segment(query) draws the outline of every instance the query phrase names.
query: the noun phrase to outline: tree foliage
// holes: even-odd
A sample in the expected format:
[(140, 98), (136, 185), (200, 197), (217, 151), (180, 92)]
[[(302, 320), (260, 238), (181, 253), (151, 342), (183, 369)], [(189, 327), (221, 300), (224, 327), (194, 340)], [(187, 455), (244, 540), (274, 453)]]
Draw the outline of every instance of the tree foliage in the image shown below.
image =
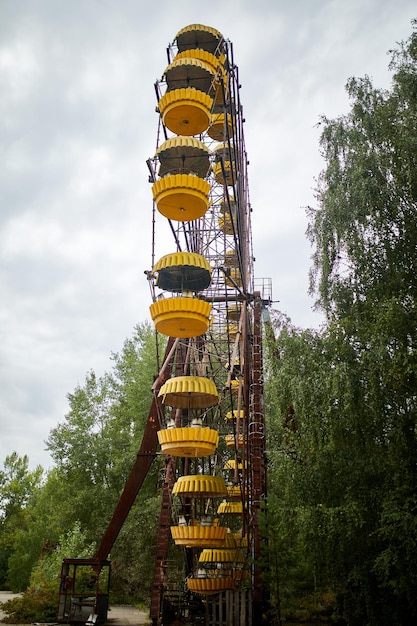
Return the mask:
[(14, 571), (9, 569), (9, 560), (16, 550), (20, 535), (27, 526), (29, 508), (33, 503), (42, 483), (43, 471), (41, 467), (37, 467), (34, 471), (29, 471), (29, 460), (27, 456), (21, 457), (15, 452), (5, 458), (4, 469), (0, 471), (0, 585), (19, 590), (28, 582), (28, 574), (24, 575), (23, 579)]
[(321, 599), (331, 589), (329, 610), (333, 620), (355, 626), (413, 625), (417, 619), (414, 573), (417, 567), (417, 471), (416, 408), (417, 371), (416, 258), (417, 244), (417, 32), (413, 32), (408, 41), (391, 53), (392, 90), (375, 90), (369, 78), (348, 80), (347, 91), (351, 99), (351, 112), (334, 120), (322, 118), (321, 146), (326, 165), (318, 180), (317, 208), (309, 210), (308, 235), (315, 249), (310, 288), (317, 296), (316, 305), (326, 313), (327, 323), (320, 332), (300, 331), (279, 319), (274, 353), (280, 358), (271, 358), (268, 388), (270, 459), (270, 498), (267, 517), (274, 533), (277, 570), (282, 582), (278, 600), (289, 609), (291, 598), (301, 600), (318, 593)]
[(55, 620), (57, 600), (57, 583), (61, 568), (62, 560), (66, 558), (82, 558), (89, 557), (95, 547), (87, 544), (85, 535), (82, 531), (79, 523), (75, 523), (73, 527), (59, 537), (57, 546), (52, 550), (42, 553), (41, 557), (31, 573), (29, 583), (23, 594), (4, 603), (1, 608), (6, 614), (5, 623), (16, 623), (23, 624), (41, 621), (47, 623)]
[[(64, 495), (65, 500), (69, 498), (74, 512), (70, 522), (80, 519), (84, 527), (89, 529), (90, 539), (98, 542), (105, 530), (109, 519), (135, 460), (147, 418), (152, 398), (151, 388), (155, 371), (155, 337), (150, 325), (145, 323), (136, 327), (133, 336), (125, 341), (121, 352), (112, 355), (113, 369), (99, 378), (91, 371), (87, 373), (85, 383), (68, 396), (70, 408), (64, 421), (50, 432), (47, 445), (61, 479), (71, 486), (71, 491)], [(155, 484), (157, 472), (156, 467), (148, 478), (148, 484)]]
[[(0, 503), (3, 514), (0, 537), (0, 553), (3, 557), (4, 571), (3, 584), (12, 587), (14, 591), (23, 591), (28, 586), (31, 574), (38, 566), (39, 558), (53, 552), (64, 534), (78, 525), (87, 545), (99, 543), (106, 529), (130, 471), (135, 461), (152, 399), (151, 387), (156, 373), (156, 355), (155, 332), (148, 323), (136, 325), (131, 338), (126, 339), (121, 351), (112, 355), (112, 370), (99, 377), (92, 371), (87, 372), (84, 384), (78, 386), (68, 395), (69, 409), (62, 422), (50, 431), (47, 446), (55, 463), (40, 487), (41, 469), (32, 474), (28, 471), (28, 458), (20, 459), (15, 455), (6, 460), (5, 472), (0, 473)], [(156, 526), (148, 527), (143, 521), (142, 512), (154, 510), (158, 483), (158, 467), (157, 462), (149, 474), (126, 523), (126, 528), (132, 530), (129, 541), (124, 533), (113, 548), (112, 556), (118, 564), (114, 576), (114, 586), (125, 600), (132, 594), (137, 598), (144, 589), (143, 582), (149, 579), (149, 562), (145, 565), (141, 556), (152, 551), (156, 545), (152, 533)], [(135, 515), (142, 522), (138, 525)], [(128, 548), (123, 544), (128, 541)]]
[(333, 120), (322, 117), (321, 149), (327, 168), (320, 174), (317, 195), (320, 208), (310, 210), (309, 238), (315, 247), (314, 263), (311, 275), (313, 292), (318, 287), (318, 303), (329, 315), (333, 313), (340, 317), (348, 315), (372, 314), (382, 301), (396, 299), (405, 307), (412, 306), (417, 283), (415, 211), (417, 199), (417, 143), (416, 130), (417, 100), (416, 33), (412, 32), (410, 39), (393, 52), (390, 68), (393, 72), (392, 91), (374, 89), (369, 78), (350, 78), (346, 88), (352, 104), (350, 113)]

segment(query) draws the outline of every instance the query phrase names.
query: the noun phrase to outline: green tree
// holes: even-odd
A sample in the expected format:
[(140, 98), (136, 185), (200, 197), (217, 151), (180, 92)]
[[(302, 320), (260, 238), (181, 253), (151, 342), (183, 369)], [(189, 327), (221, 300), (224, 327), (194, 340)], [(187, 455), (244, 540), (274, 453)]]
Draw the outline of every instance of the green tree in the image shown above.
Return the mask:
[[(112, 354), (112, 370), (101, 377), (97, 377), (94, 372), (88, 372), (84, 386), (78, 386), (69, 397), (70, 409), (63, 422), (51, 431), (47, 445), (56, 464), (57, 485), (66, 519), (61, 519), (61, 529), (79, 520), (89, 541), (100, 542), (135, 460), (147, 420), (152, 398), (151, 388), (156, 372), (156, 340), (155, 331), (147, 322), (136, 326), (132, 337), (125, 340), (121, 352)], [(144, 559), (144, 555), (155, 549), (155, 541), (152, 534), (157, 525), (149, 526), (143, 522), (143, 512), (153, 510), (158, 479), (159, 466), (156, 462), (150, 471), (112, 551), (114, 567), (112, 588), (125, 600), (142, 594), (152, 569), (149, 559)]]
[[(417, 234), (415, 218), (417, 206), (417, 35), (416, 31), (391, 54), (392, 90), (374, 89), (369, 78), (348, 80), (347, 91), (351, 99), (350, 113), (333, 120), (322, 117), (321, 145), (326, 165), (318, 180), (317, 209), (310, 209), (308, 235), (315, 249), (310, 290), (317, 295), (317, 306), (325, 312), (328, 321), (321, 332), (301, 331), (284, 323), (279, 328), (268, 392), (274, 417), (270, 417), (270, 482), (274, 489), (269, 523), (282, 534), (276, 533), (283, 591), (300, 596), (300, 576), (305, 579), (307, 593), (333, 591), (333, 618), (341, 614), (349, 626), (377, 626), (411, 624), (417, 621), (417, 602), (413, 588), (417, 563), (416, 520), (417, 491), (416, 386), (417, 363), (416, 266)], [(294, 570), (300, 550), (305, 556)]]
[(94, 545), (88, 545), (86, 537), (82, 531), (80, 525), (77, 521), (69, 530), (61, 535), (55, 548), (44, 553), (32, 571), (28, 586), (22, 595), (6, 602), (2, 606), (2, 610), (6, 613), (6, 617), (3, 621), (7, 623), (16, 623), (51, 622), (56, 618), (57, 594), (57, 586), (63, 558), (87, 558), (94, 550)]
[(374, 89), (369, 78), (350, 78), (346, 90), (352, 102), (350, 114), (332, 120), (322, 117), (321, 149), (327, 168), (320, 174), (317, 195), (320, 209), (310, 209), (309, 237), (315, 247), (314, 262), (311, 274), (312, 290), (318, 289), (318, 304), (329, 316), (333, 314), (340, 318), (353, 313), (359, 319), (364, 315), (371, 316), (380, 303), (396, 298), (405, 307), (412, 305), (417, 284), (415, 211), (417, 199), (417, 146), (416, 125), (417, 103), (416, 89), (417, 71), (417, 35), (414, 31), (408, 40), (392, 53), (393, 86), (391, 91)]
[(5, 458), (4, 465), (4, 470), (0, 471), (0, 515), (3, 520), (19, 514), (25, 507), (33, 496), (34, 492), (41, 482), (43, 471), (40, 466), (33, 471), (29, 471), (29, 459), (27, 455), (21, 457), (15, 452)]
[(56, 468), (52, 468), (48, 473), (43, 484), (37, 491), (30, 504), (25, 510), (25, 523), (16, 531), (13, 549), (8, 562), (8, 576), (13, 588), (17, 591), (23, 591), (28, 585), (32, 569), (38, 562), (40, 555), (46, 554), (56, 546), (63, 529), (67, 529), (73, 522), (75, 514), (69, 494), (65, 482), (65, 478)]
[(153, 580), (154, 568), (161, 501), (154, 487), (154, 495), (144, 495), (140, 493), (123, 526), (111, 554), (112, 566), (112, 595), (122, 602), (140, 601), (148, 605), (151, 594), (151, 587)]
[[(47, 445), (61, 477), (66, 483), (68, 492), (65, 499), (70, 498), (73, 513), (90, 532), (90, 539), (99, 542), (135, 460), (135, 456), (140, 444), (152, 399), (151, 387), (155, 373), (155, 333), (147, 322), (135, 327), (133, 336), (125, 341), (121, 352), (112, 355), (113, 369), (99, 378), (93, 371), (88, 372), (84, 385), (77, 387), (73, 393), (68, 395), (70, 409), (64, 421), (50, 432)], [(156, 469), (153, 474), (153, 488), (156, 480)]]
[(4, 469), (0, 471), (0, 586), (9, 586), (16, 591), (21, 591), (27, 583), (28, 577), (14, 576), (9, 576), (10, 559), (15, 551), (17, 539), (22, 529), (26, 527), (27, 521), (27, 511), (42, 483), (43, 471), (41, 467), (37, 467), (34, 471), (29, 471), (29, 459), (27, 455), (21, 457), (15, 452), (5, 458)]
[[(367, 584), (382, 606), (388, 601), (392, 620), (400, 624), (415, 620), (417, 605), (411, 583), (417, 562), (417, 545), (415, 541), (415, 516), (417, 500), (416, 434), (417, 314), (416, 302), (417, 290), (416, 266), (417, 234), (415, 218), (417, 206), (417, 36), (415, 32), (393, 52), (390, 67), (393, 72), (392, 90), (384, 92), (373, 88), (369, 79), (351, 79), (346, 87), (353, 103), (350, 114), (333, 121), (323, 118), (322, 147), (327, 166), (320, 179), (318, 194), (320, 209), (311, 213), (310, 237), (316, 248), (313, 278), (317, 281), (319, 297), (318, 304), (324, 309), (347, 349), (350, 345), (357, 371), (356, 386), (359, 390), (361, 410), (358, 415), (372, 437), (366, 440), (381, 446), (385, 455), (380, 467), (385, 468), (379, 496), (379, 520), (371, 526), (375, 545)], [(366, 464), (367, 468), (375, 457), (369, 455)], [(358, 596), (358, 584), (356, 579), (354, 596)]]
[[(32, 571), (40, 557), (54, 550), (63, 534), (78, 524), (87, 544), (99, 544), (108, 524), (136, 457), (152, 399), (151, 387), (156, 373), (156, 358), (155, 330), (147, 323), (136, 326), (132, 337), (126, 340), (120, 353), (112, 354), (112, 369), (99, 378), (92, 370), (87, 373), (85, 382), (68, 395), (69, 410), (63, 421), (51, 430), (47, 444), (55, 465), (48, 473), (42, 485), (33, 493), (24, 486), (29, 479), (16, 459), (9, 461), (8, 473), (0, 474), (4, 515), (1, 537), (4, 560), (4, 576), (13, 581), (14, 590), (20, 591), (27, 586)], [(127, 550), (123, 545), (123, 532), (111, 553), (117, 561), (115, 580), (121, 596), (127, 597), (124, 588), (138, 590), (139, 585), (134, 583), (133, 568), (149, 572), (149, 563), (144, 567), (141, 555), (155, 547), (150, 530), (143, 522), (138, 529), (133, 516), (135, 511), (151, 510), (157, 487), (158, 467), (156, 463), (139, 494), (137, 502), (126, 523), (135, 539)], [(142, 546), (135, 552), (134, 545)], [(13, 489), (12, 478), (17, 480)]]

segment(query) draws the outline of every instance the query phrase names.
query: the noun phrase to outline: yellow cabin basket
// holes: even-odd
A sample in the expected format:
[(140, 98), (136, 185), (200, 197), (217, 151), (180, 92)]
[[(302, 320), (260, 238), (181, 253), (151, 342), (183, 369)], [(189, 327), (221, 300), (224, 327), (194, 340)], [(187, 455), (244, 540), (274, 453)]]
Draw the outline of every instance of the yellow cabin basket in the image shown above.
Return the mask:
[(158, 431), (157, 435), (162, 452), (167, 455), (192, 458), (208, 456), (214, 454), (219, 441), (219, 435), (216, 430), (206, 427), (180, 427), (178, 428), (170, 428)]
[(242, 393), (243, 389), (243, 381), (235, 380), (237, 379), (232, 379), (230, 383), (230, 393), (233, 395), (238, 395), (239, 393), (239, 389)]
[(242, 549), (238, 548), (205, 548), (201, 553), (199, 557), (199, 563), (211, 564), (212, 563), (241, 563), (244, 561)]
[(190, 174), (204, 179), (210, 174), (210, 149), (202, 142), (194, 137), (181, 135), (181, 136), (172, 137), (163, 142), (159, 147), (156, 154), (160, 165), (158, 172), (159, 179), (169, 174), (173, 175), (178, 174)]
[(228, 200), (225, 199), (221, 201), (220, 205), (219, 210), (222, 215), (228, 215), (232, 214), (234, 216), (236, 215), (237, 207), (237, 205), (235, 201), (233, 196), (230, 196)]
[(239, 410), (241, 411), (235, 410), (234, 411), (230, 411), (226, 413), (226, 418), (227, 420), (232, 419), (243, 419), (245, 418), (245, 414), (244, 410)]
[(227, 310), (226, 315), (228, 321), (238, 321), (240, 318), (242, 309), (240, 305), (230, 305)]
[(193, 58), (178, 58), (177, 55), (164, 71), (164, 75), (167, 86), (167, 91), (171, 91), (175, 89), (193, 87), (205, 93), (209, 93), (212, 87), (215, 76), (215, 72), (212, 66), (199, 59)]
[(235, 589), (235, 582), (233, 578), (229, 576), (224, 576), (226, 577), (198, 578), (191, 577), (187, 578), (187, 586), (189, 590), (197, 594), (206, 595), (211, 595), (219, 593), (222, 591), (231, 590)]
[(183, 526), (171, 526), (171, 535), (176, 545), (195, 548), (220, 547), (224, 544), (227, 531), (227, 527), (218, 526), (187, 525)]
[(241, 499), (242, 495), (242, 490), (240, 486), (241, 485), (231, 485), (227, 487), (227, 497), (230, 499)]
[(239, 269), (237, 268), (231, 267), (233, 268), (230, 268), (228, 276), (226, 278), (226, 284), (232, 287), (242, 288), (243, 284), (242, 277)]
[(237, 253), (236, 249), (231, 249), (226, 251), (224, 259), (224, 265), (227, 267), (238, 267), (239, 263), (238, 253)]
[(159, 101), (158, 106), (164, 125), (170, 130), (178, 135), (194, 136), (204, 132), (208, 127), (210, 123), (211, 117), (210, 113), (213, 102), (212, 97), (206, 93), (193, 87), (188, 87), (171, 90), (165, 93)]
[(241, 515), (243, 512), (243, 506), (242, 502), (223, 501), (218, 507), (217, 512), (219, 514)]
[(155, 182), (152, 187), (152, 192), (158, 211), (165, 217), (169, 219), (181, 222), (185, 222), (195, 220), (203, 216), (208, 209), (210, 185), (206, 180), (192, 174), (175, 174), (171, 175), (167, 175)]
[(233, 127), (232, 124), (232, 119), (230, 114), (218, 113), (214, 113), (211, 117), (211, 121), (210, 125), (207, 130), (207, 133), (213, 140), (222, 142), (226, 141), (227, 138), (232, 136)]
[(239, 327), (238, 324), (228, 324), (227, 327), (227, 333), (230, 339), (231, 340), (237, 339), (236, 338), (237, 336), (239, 331)]
[(164, 335), (172, 337), (185, 338), (196, 337), (202, 335), (208, 330), (212, 305), (205, 301), (196, 298), (182, 297), (174, 297), (165, 299), (158, 300), (150, 306), (150, 313), (157, 331)]
[(238, 471), (239, 470), (243, 470), (243, 467), (247, 468), (248, 466), (248, 462), (246, 459), (244, 463), (240, 461), (236, 463), (236, 459), (229, 459), (224, 463), (223, 468), (223, 469), (228, 470), (235, 470), (237, 466)]
[(227, 434), (229, 435), (225, 435), (225, 439), (226, 445), (230, 448), (236, 448), (240, 449), (244, 447), (245, 445), (245, 438), (243, 434), (236, 435), (234, 434)]
[(196, 292), (204, 290), (210, 285), (212, 272), (209, 262), (200, 254), (188, 252), (176, 252), (165, 255), (158, 260), (153, 268), (152, 273), (157, 276), (156, 283), (159, 288), (173, 292)]
[(215, 163), (213, 167), (213, 171), (215, 180), (218, 184), (229, 186), (233, 185), (233, 182), (236, 178), (236, 173), (234, 165), (231, 161), (224, 161), (223, 166), (221, 162)]
[(220, 43), (223, 39), (222, 33), (212, 27), (201, 24), (190, 24), (181, 29), (176, 35), (175, 40), (180, 52), (196, 48), (206, 50), (214, 54), (219, 54), (219, 47)]
[(186, 475), (178, 478), (173, 487), (172, 491), (173, 495), (185, 497), (207, 498), (222, 497), (227, 494), (227, 487), (224, 478), (207, 475)]
[(181, 59), (188, 58), (198, 59), (211, 67), (214, 72), (221, 72), (224, 70), (224, 66), (226, 58), (224, 54), (216, 55), (206, 50), (199, 48), (192, 48), (176, 53), (175, 60)]
[(218, 219), (218, 224), (219, 230), (221, 230), (224, 234), (229, 235), (233, 235), (235, 233), (232, 221), (230, 214), (225, 215), (221, 215)]
[(180, 376), (171, 378), (163, 384), (159, 391), (158, 395), (162, 400), (163, 404), (176, 408), (191, 409), (208, 408), (217, 404), (219, 399), (218, 392), (214, 382), (210, 379), (202, 377), (190, 376)]

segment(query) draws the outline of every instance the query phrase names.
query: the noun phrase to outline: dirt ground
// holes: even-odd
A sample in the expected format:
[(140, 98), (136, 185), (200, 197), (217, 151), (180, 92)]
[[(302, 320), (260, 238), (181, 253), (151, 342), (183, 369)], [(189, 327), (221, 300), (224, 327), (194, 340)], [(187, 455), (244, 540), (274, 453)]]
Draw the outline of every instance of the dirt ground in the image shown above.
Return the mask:
[(111, 606), (108, 612), (108, 619), (106, 623), (110, 626), (115, 626), (136, 625), (140, 626), (150, 624), (149, 616), (148, 612), (141, 611), (132, 606), (124, 605), (114, 605), (116, 606)]
[[(110, 607), (108, 614), (108, 619), (106, 623), (110, 626), (144, 626), (151, 623), (147, 612), (141, 611), (132, 606), (124, 605), (115, 605)], [(16, 595), (6, 591), (0, 591), (0, 603), (5, 602), (9, 599), (16, 597)], [(5, 614), (0, 610), (0, 620)]]

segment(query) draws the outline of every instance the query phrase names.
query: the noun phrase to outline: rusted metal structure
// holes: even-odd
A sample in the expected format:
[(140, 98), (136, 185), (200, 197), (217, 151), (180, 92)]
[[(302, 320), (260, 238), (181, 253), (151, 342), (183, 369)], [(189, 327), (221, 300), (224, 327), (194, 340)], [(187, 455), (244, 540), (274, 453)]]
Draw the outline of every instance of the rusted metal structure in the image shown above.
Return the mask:
[(259, 514), (267, 492), (263, 392), (262, 312), (270, 300), (270, 286), (264, 278), (260, 290), (255, 287), (246, 150), (243, 129), (244, 122), (238, 71), (231, 42), (213, 27), (193, 23), (179, 31), (168, 48), (168, 63), (155, 87), (158, 115), (156, 152), (148, 161), (153, 201), (152, 270), (146, 271), (151, 293), (150, 315), (158, 332), (168, 338), (165, 356), (153, 388), (154, 396), (138, 457), (94, 560), (78, 564), (91, 567), (97, 591), (86, 600), (76, 596), (76, 560), (64, 564), (57, 621), (75, 621), (80, 602), (86, 604), (98, 621), (106, 621), (105, 595), (97, 581), (109, 564), (106, 560), (157, 452), (165, 456), (165, 469), (161, 492), (161, 507), (150, 611), (153, 626), (185, 623), (212, 626), (257, 626), (263, 623), (266, 601), (262, 580), (262, 539), (259, 526)]

